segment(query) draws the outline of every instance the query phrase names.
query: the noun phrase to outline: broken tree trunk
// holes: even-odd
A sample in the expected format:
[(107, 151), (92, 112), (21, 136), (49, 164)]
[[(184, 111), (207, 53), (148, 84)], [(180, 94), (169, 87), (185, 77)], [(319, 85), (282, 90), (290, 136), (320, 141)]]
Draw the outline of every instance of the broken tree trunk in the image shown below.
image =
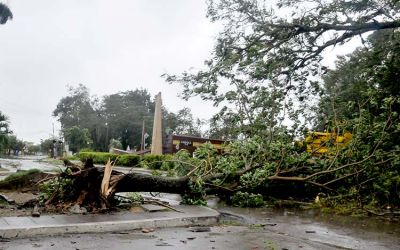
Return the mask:
[(190, 190), (189, 181), (188, 177), (175, 178), (158, 176), (147, 175), (138, 173), (130, 173), (123, 176), (118, 182), (116, 186), (116, 192), (155, 192), (174, 193), (181, 194), (188, 193)]
[(99, 208), (104, 209), (112, 207), (114, 203), (114, 194), (120, 192), (159, 192), (185, 194), (190, 192), (189, 177), (174, 178), (158, 176), (153, 176), (148, 174), (134, 173), (125, 174), (121, 172), (112, 169), (112, 164), (109, 160), (105, 167), (95, 167), (92, 161), (88, 160), (83, 167), (78, 167), (67, 162), (66, 164), (72, 172), (65, 172), (58, 177), (72, 180), (72, 185), (62, 187), (66, 190), (55, 190), (46, 203), (47, 206), (57, 206), (66, 205), (63, 209), (76, 204), (83, 206), (90, 210), (95, 210)]
[[(70, 184), (63, 187), (66, 190), (56, 190), (49, 200), (47, 200), (46, 205), (56, 205), (60, 204), (73, 205), (77, 204), (86, 207), (87, 209), (110, 208), (115, 204), (115, 194), (119, 192), (151, 192), (174, 193), (183, 195), (193, 198), (201, 198), (205, 194), (217, 194), (223, 197), (229, 197), (234, 193), (238, 191), (265, 194), (279, 198), (296, 197), (305, 198), (313, 197), (322, 190), (321, 184), (315, 185), (306, 177), (294, 177), (274, 175), (266, 178), (268, 185), (261, 183), (255, 187), (246, 187), (240, 186), (240, 177), (251, 171), (256, 170), (259, 166), (244, 169), (228, 175), (220, 172), (212, 173), (207, 172), (200, 177), (193, 174), (196, 170), (198, 166), (193, 166), (193, 170), (185, 176), (173, 178), (133, 172), (126, 174), (112, 169), (112, 165), (109, 161), (105, 167), (95, 167), (90, 159), (82, 167), (68, 164), (71, 171), (62, 173), (60, 178), (71, 180)], [(200, 191), (195, 191), (197, 180), (201, 184)], [(224, 179), (223, 184), (219, 185), (214, 181)], [(319, 172), (313, 174), (310, 178), (318, 175)], [(323, 171), (320, 173), (327, 173)]]

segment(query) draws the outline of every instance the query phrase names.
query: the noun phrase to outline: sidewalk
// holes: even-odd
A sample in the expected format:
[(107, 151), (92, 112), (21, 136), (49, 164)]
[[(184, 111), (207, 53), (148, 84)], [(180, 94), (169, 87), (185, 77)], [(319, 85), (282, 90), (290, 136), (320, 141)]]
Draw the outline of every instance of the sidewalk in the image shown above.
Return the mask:
[(218, 212), (207, 207), (195, 206), (173, 206), (182, 213), (169, 210), (168, 211), (148, 212), (137, 213), (127, 212), (123, 212), (112, 214), (98, 214), (76, 215), (58, 215), (42, 216), (37, 218), (31, 217), (0, 217), (0, 238), (19, 238), (43, 235), (49, 236), (54, 235), (77, 233), (94, 233), (120, 231), (147, 228), (181, 227), (190, 226), (205, 226), (212, 225), (218, 222), (219, 216)]

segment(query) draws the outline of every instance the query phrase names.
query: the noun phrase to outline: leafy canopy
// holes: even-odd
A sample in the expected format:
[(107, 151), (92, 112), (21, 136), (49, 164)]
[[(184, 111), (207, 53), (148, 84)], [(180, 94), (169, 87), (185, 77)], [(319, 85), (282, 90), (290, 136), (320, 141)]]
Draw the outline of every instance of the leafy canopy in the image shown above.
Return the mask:
[(180, 75), (164, 75), (169, 83), (181, 83), (184, 89), (182, 95), (185, 99), (198, 94), (202, 99), (213, 101), (215, 105), (221, 106), (221, 112), (215, 118), (220, 121), (227, 118), (231, 123), (232, 129), (247, 134), (259, 133), (259, 131), (266, 131), (273, 134), (273, 127), (282, 124), (282, 120), (291, 120), (294, 128), (301, 128), (300, 124), (310, 120), (310, 107), (317, 103), (315, 99), (321, 90), (315, 79), (327, 69), (320, 64), (326, 49), (343, 44), (354, 38), (361, 38), (362, 42), (369, 31), (396, 29), (400, 26), (400, 2), (396, 0), (358, 0), (354, 1), (336, 0), (277, 0), (275, 6), (267, 5), (271, 1), (255, 0), (210, 0), (208, 6), (208, 16), (212, 22), (222, 23), (223, 29), (217, 39), (211, 56), (205, 63), (205, 68), (197, 71), (184, 72)]

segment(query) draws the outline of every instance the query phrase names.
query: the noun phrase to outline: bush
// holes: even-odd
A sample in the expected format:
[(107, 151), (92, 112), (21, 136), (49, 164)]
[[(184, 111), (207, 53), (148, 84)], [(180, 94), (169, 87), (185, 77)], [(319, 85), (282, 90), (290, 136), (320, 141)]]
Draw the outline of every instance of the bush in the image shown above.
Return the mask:
[(116, 165), (127, 166), (132, 167), (139, 166), (140, 160), (141, 162), (141, 157), (138, 155), (120, 155), (117, 160)]
[(172, 159), (172, 156), (170, 155), (143, 155), (141, 159), (141, 165), (150, 169), (154, 169), (158, 170), (160, 169), (164, 170), (168, 170), (173, 168), (173, 163), (168, 161)]
[(112, 162), (113, 161), (119, 156), (116, 154), (109, 153), (103, 152), (79, 152), (78, 154), (78, 158), (83, 162), (84, 162), (88, 159), (92, 159), (94, 164), (101, 164), (105, 165), (110, 158)]
[(131, 167), (145, 167), (150, 169), (154, 169), (167, 171), (173, 168), (174, 166), (173, 162), (167, 162), (172, 159), (172, 155), (146, 155), (140, 156), (131, 154), (119, 155), (111, 153), (101, 152), (82, 152), (82, 151), (78, 153), (78, 157), (83, 163), (88, 159), (93, 159), (93, 164), (100, 164), (105, 165), (109, 159), (116, 161), (116, 165)]

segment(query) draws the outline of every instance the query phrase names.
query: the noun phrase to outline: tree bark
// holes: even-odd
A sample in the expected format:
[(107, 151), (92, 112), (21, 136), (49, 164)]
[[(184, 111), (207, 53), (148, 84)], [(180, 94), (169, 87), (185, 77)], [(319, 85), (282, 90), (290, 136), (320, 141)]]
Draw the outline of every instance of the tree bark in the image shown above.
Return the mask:
[(136, 173), (130, 173), (123, 176), (118, 182), (116, 186), (116, 192), (156, 192), (173, 193), (182, 194), (190, 192), (189, 179), (188, 177), (173, 178), (169, 177), (155, 176)]

